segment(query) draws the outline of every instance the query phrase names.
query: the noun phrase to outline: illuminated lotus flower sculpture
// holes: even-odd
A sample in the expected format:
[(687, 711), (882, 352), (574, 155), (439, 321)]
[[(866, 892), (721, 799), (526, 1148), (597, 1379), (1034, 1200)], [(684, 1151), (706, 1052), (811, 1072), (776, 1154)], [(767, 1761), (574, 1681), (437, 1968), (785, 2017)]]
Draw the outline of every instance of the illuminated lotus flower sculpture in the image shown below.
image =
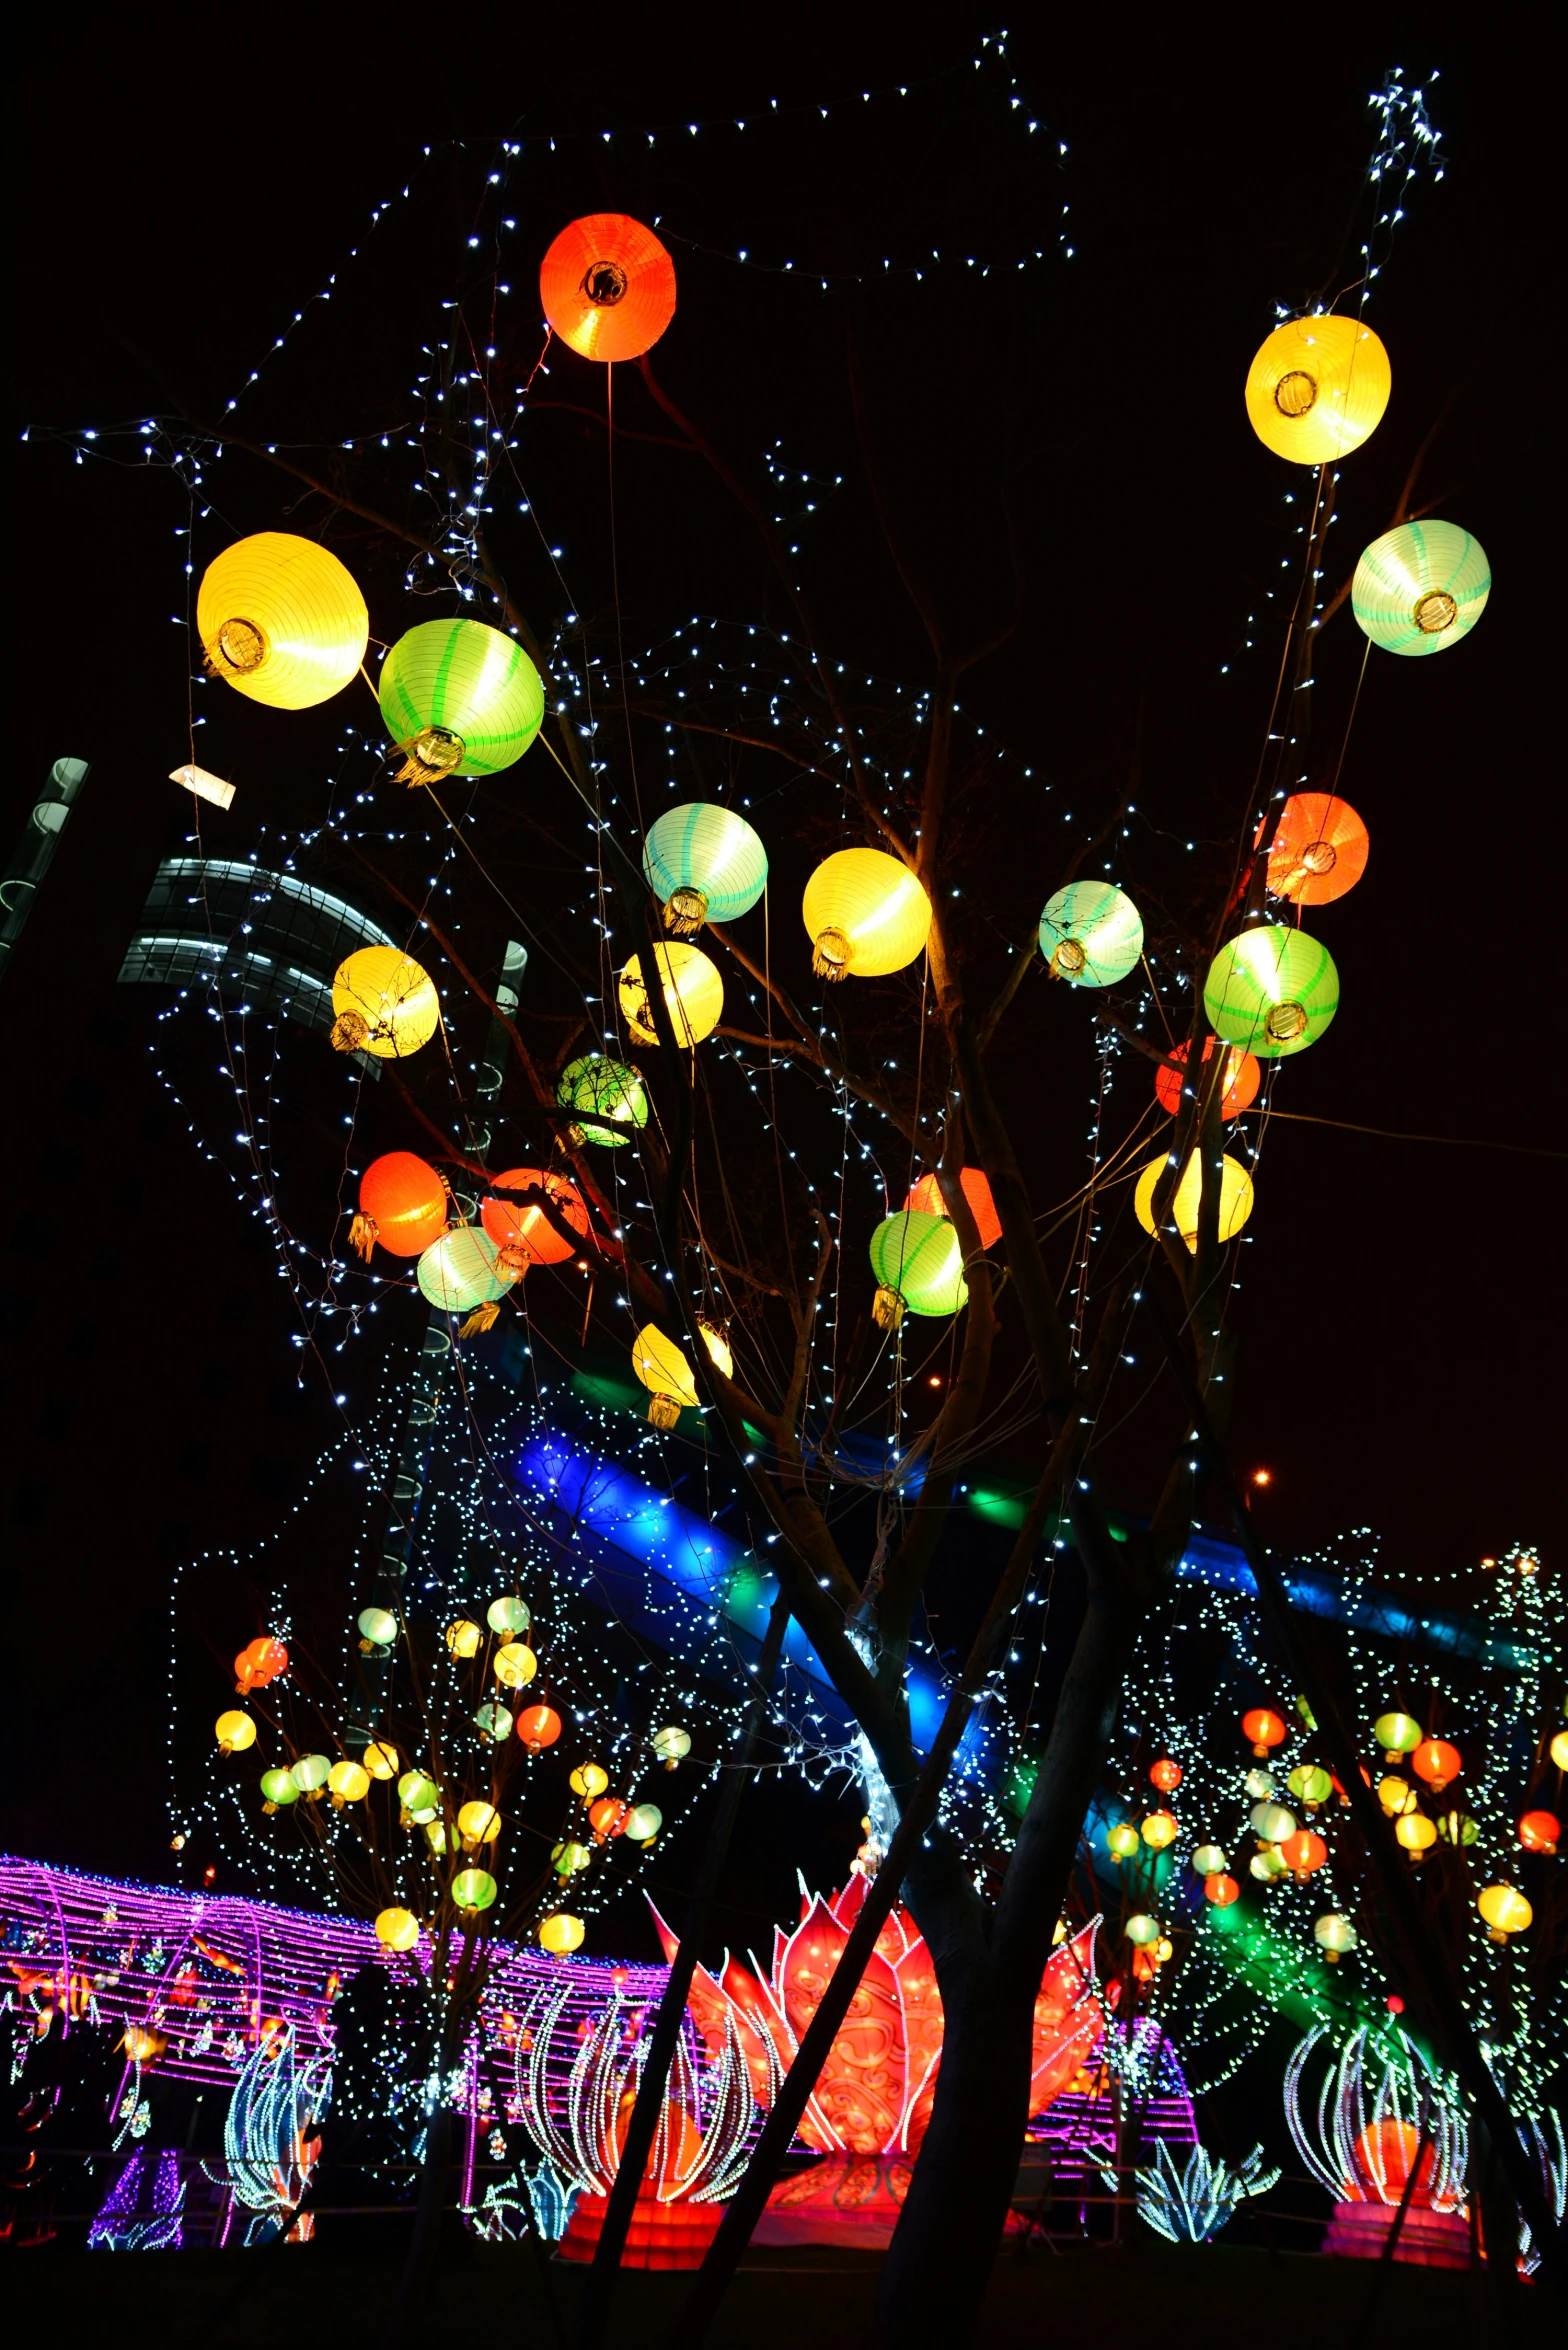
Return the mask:
[[(886, 2241), (907, 2189), (910, 2167), (929, 2122), (942, 2048), (943, 2016), (934, 1965), (909, 1913), (900, 1906), (885, 1924), (801, 2124), (800, 2137), (828, 2160), (776, 2187), (753, 2241)], [(867, 1879), (859, 1873), (829, 1901), (802, 1888), (801, 1922), (790, 1936), (776, 1929), (772, 1975), (748, 1971), (728, 1955), (718, 1976), (697, 1968), (688, 2007), (713, 2057), (734, 2042), (744, 2054), (754, 2100), (766, 2111), (818, 2006), (864, 1898)], [(1030, 2115), (1050, 2105), (1080, 2070), (1103, 2026), (1093, 1966), (1096, 1920), (1056, 1950), (1045, 1970), (1034, 2013)], [(666, 1954), (673, 1959), (678, 1940), (653, 1913)]]
[[(1452, 2084), (1428, 2068), (1419, 2052), (1396, 2027), (1374, 2039), (1366, 2026), (1354, 2031), (1337, 2051), (1320, 2026), (1298, 2043), (1285, 2072), (1285, 2110), (1291, 2134), (1310, 2172), (1337, 2201), (1323, 2250), (1353, 2257), (1379, 2257), (1414, 2167), (1415, 2179), (1394, 2257), (1429, 2265), (1465, 2267), (1469, 2259), (1468, 2230), (1459, 2216), (1465, 2208), (1469, 2134)], [(1320, 2057), (1328, 2057), (1326, 2074), (1309, 2083)]]

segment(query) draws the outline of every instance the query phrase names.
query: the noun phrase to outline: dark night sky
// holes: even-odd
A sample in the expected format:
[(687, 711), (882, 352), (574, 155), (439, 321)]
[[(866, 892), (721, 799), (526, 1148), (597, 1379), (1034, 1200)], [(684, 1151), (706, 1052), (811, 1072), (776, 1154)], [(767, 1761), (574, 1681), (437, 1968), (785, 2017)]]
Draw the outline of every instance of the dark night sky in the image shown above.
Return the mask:
[[(1240, 378), (1273, 313), (1331, 267), (1368, 141), (1364, 95), (1394, 55), (1416, 76), (1435, 61), (1448, 177), (1418, 193), (1371, 316), (1393, 355), (1395, 394), (1378, 438), (1345, 476), (1340, 563), (1383, 527), (1413, 453), (1454, 394), (1422, 484), (1484, 541), (1497, 585), (1475, 637), (1435, 662), (1372, 661), (1343, 785), (1373, 833), (1367, 882), (1318, 924), (1341, 966), (1342, 1008), (1329, 1040), (1290, 1070), (1285, 1108), (1368, 1127), (1562, 1147), (1552, 1008), (1560, 994), (1561, 756), (1547, 715), (1557, 591), (1539, 515), (1550, 499), (1542, 342), (1556, 201), (1547, 185), (1545, 91), (1477, 48), (1426, 54), (1341, 39), (1286, 74), (1259, 59), (1057, 45), (1043, 31), (1014, 43), (1029, 102), (1071, 149), (1064, 176), (967, 181), (961, 156), (872, 128), (796, 155), (782, 136), (727, 167), (711, 141), (649, 161), (577, 140), (524, 175), (518, 282), (561, 222), (601, 203), (659, 210), (680, 227), (681, 308), (658, 364), (759, 481), (760, 440), (782, 429), (807, 463), (846, 449), (841, 330), (817, 304), (743, 286), (702, 247), (832, 253), (953, 219), (955, 239), (1051, 242), (1065, 191), (1078, 258), (1039, 272), (1008, 309), (946, 285), (926, 326), (891, 302), (868, 333), (867, 379), (901, 509), (963, 632), (987, 626), (1007, 594), (989, 445), (1036, 425), (1043, 454), (1019, 500), (1028, 587), (1017, 637), (975, 677), (973, 708), (1040, 773), (1104, 800), (1145, 714), (1143, 805), (1154, 832), (1218, 831), (1256, 752), (1271, 655), (1217, 678), (1280, 551), (1283, 469), (1246, 430)], [(117, 998), (112, 980), (154, 867), (185, 830), (164, 772), (182, 755), (185, 639), (170, 627), (180, 504), (169, 481), (74, 465), (61, 445), (35, 437), (13, 468), (11, 714), (0, 829), (9, 842), (53, 756), (90, 756), (95, 771), (4, 987), (0, 1067), (7, 1165), (5, 1607), (21, 1717), (13, 1752), (49, 1753), (85, 1687), (112, 1689), (124, 1793), (105, 1801), (71, 1768), (5, 1832), (14, 1847), (155, 1870), (168, 1571), (191, 1549), (264, 1535), (334, 1423), (323, 1395), (297, 1396), (279, 1285), (223, 1174), (198, 1159), (147, 1072), (150, 1006)], [(174, 407), (211, 416), (432, 140), (680, 119), (921, 79), (973, 46), (934, 13), (898, 36), (800, 36), (766, 61), (650, 27), (574, 43), (483, 8), (442, 39), (269, 13), (260, 54), (240, 59), (200, 20), (117, 15), (33, 54), (24, 102), (15, 400), (23, 423), (70, 427)], [(1273, 1466), (1269, 1538), (1304, 1547), (1349, 1524), (1379, 1528), (1399, 1572), (1455, 1568), (1518, 1537), (1560, 1537), (1561, 1161), (1277, 1125), (1244, 1279), (1237, 1460)], [(420, 196), (334, 310), (316, 310), (255, 411), (269, 433), (324, 442), (371, 378), (396, 400), (460, 236), (461, 176), (426, 169)], [(624, 600), (636, 622), (755, 607), (756, 554), (716, 491), (652, 450), (626, 461)], [(821, 600), (868, 666), (918, 680), (921, 642), (888, 577), (852, 569), (853, 504), (818, 552)], [(248, 753), (257, 782), (209, 837), (247, 853), (258, 813), (296, 821), (316, 806), (327, 731), (259, 729)], [(603, 442), (545, 423), (533, 472), (593, 569)], [(1025, 1120), (1045, 1163), (1077, 1164), (1090, 1062), (1082, 1054)], [(1053, 888), (1063, 829), (988, 846), (1008, 910)], [(1341, 729), (1362, 647), (1347, 610), (1323, 645), (1318, 725)], [(288, 526), (275, 480), (235, 467), (222, 482), (233, 531)], [(1126, 1500), (1147, 1503), (1148, 1462), (1117, 1462)]]

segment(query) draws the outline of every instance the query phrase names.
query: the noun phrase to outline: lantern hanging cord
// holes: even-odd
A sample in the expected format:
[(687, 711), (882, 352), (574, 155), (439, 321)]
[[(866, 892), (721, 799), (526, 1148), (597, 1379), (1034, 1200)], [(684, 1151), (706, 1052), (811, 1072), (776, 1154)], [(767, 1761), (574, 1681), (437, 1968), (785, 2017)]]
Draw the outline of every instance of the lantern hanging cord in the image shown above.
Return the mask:
[(1568, 1151), (1489, 1138), (1438, 1136), (1383, 1129), (1306, 1113), (1293, 1113), (1271, 1108), (1268, 1114), (1269, 1122), (1279, 1119), (1318, 1124), (1382, 1138), (1453, 1147), (1478, 1147), (1552, 1159), (1568, 1159)]

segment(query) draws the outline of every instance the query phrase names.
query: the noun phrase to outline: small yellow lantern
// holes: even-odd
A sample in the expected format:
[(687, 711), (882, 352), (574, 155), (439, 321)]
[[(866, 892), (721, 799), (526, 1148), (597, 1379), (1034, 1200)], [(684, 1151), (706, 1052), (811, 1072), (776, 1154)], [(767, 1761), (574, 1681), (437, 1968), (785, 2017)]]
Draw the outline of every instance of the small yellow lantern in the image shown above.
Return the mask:
[(1140, 1841), (1138, 1831), (1129, 1823), (1124, 1822), (1113, 1826), (1108, 1830), (1106, 1840), (1108, 1849), (1113, 1859), (1118, 1863), (1138, 1853)]
[(1163, 1810), (1158, 1810), (1144, 1818), (1140, 1824), (1140, 1832), (1143, 1842), (1156, 1851), (1165, 1850), (1175, 1841), (1179, 1832), (1178, 1824), (1173, 1814)]
[(429, 1042), (440, 1022), (438, 992), (425, 970), (397, 947), (373, 945), (356, 950), (338, 967), (333, 980), (334, 1021), (330, 1039), (335, 1050), (346, 1053), (364, 1051), (379, 1059), (408, 1057)]
[(197, 594), (197, 627), (208, 670), (249, 698), (274, 707), (296, 710), (318, 705), (341, 690), (361, 669), (368, 643), (368, 611), (357, 584), (338, 559), (317, 543), (286, 533), (260, 533), (231, 545), (209, 565)]
[(220, 1752), (226, 1756), (248, 1750), (255, 1743), (257, 1732), (254, 1720), (241, 1709), (228, 1709), (217, 1718), (215, 1730)]
[(650, 1391), (649, 1422), (668, 1431), (677, 1425), (681, 1409), (697, 1404), (694, 1374), (681, 1349), (651, 1322), (638, 1331), (632, 1345), (632, 1364), (637, 1379)]
[(471, 1659), (477, 1652), (483, 1640), (483, 1629), (470, 1619), (458, 1619), (447, 1628), (445, 1637), (450, 1653), (460, 1659)]
[(457, 1815), (457, 1828), (466, 1852), (473, 1852), (483, 1844), (494, 1841), (499, 1835), (502, 1817), (494, 1805), (483, 1801), (470, 1801), (461, 1806)]
[(655, 1732), (650, 1742), (654, 1753), (669, 1771), (676, 1769), (680, 1761), (690, 1753), (692, 1740), (689, 1733), (679, 1726), (666, 1725)]
[(1568, 1772), (1568, 1730), (1556, 1732), (1550, 1743), (1548, 1751), (1551, 1762), (1560, 1771)]
[(391, 1906), (378, 1913), (375, 1922), (375, 1931), (383, 1946), (394, 1952), (407, 1952), (417, 1945), (420, 1930), (417, 1918), (408, 1910), (399, 1906)]
[[(655, 945), (654, 956), (662, 979), (664, 998), (676, 1044), (690, 1049), (710, 1034), (722, 1016), (724, 996), (722, 978), (715, 964), (701, 949), (679, 942)], [(619, 1001), (633, 1043), (651, 1048), (658, 1040), (639, 957), (633, 956), (622, 970), (619, 981)]]
[(1412, 1862), (1418, 1864), (1437, 1839), (1437, 1830), (1431, 1818), (1412, 1808), (1397, 1819), (1395, 1830), (1397, 1840), (1410, 1855)]
[(399, 1774), (399, 1758), (396, 1748), (386, 1741), (372, 1741), (365, 1750), (362, 1757), (363, 1766), (372, 1778), (384, 1781), (391, 1780)]
[(1505, 1943), (1511, 1935), (1525, 1930), (1533, 1920), (1533, 1909), (1528, 1900), (1514, 1888), (1506, 1884), (1494, 1884), (1484, 1889), (1477, 1898), (1477, 1907), (1487, 1927), (1490, 1939), (1498, 1943)]
[(570, 1774), (569, 1785), (586, 1806), (603, 1794), (609, 1785), (608, 1775), (598, 1763), (590, 1760), (579, 1765)]
[(361, 1801), (368, 1793), (371, 1782), (369, 1774), (362, 1765), (343, 1758), (331, 1766), (327, 1781), (331, 1802), (334, 1808), (340, 1808), (349, 1803)]
[(1391, 388), (1391, 370), (1385, 346), (1372, 330), (1353, 318), (1322, 314), (1285, 322), (1264, 341), (1252, 363), (1244, 389), (1248, 417), (1259, 437), (1275, 454), (1312, 467), (1332, 462), (1359, 447), (1372, 433), (1385, 411)]
[(1352, 1951), (1358, 1946), (1358, 1937), (1351, 1921), (1339, 1913), (1331, 1913), (1318, 1918), (1314, 1926), (1314, 1935), (1328, 1963), (1337, 1963), (1342, 1955)]
[(510, 1688), (524, 1688), (534, 1677), (537, 1670), (537, 1655), (531, 1648), (523, 1641), (509, 1641), (498, 1649), (492, 1663), (492, 1670), (497, 1681), (503, 1686)]
[(819, 866), (808, 881), (803, 900), (803, 918), (813, 945), (813, 972), (826, 980), (884, 975), (902, 969), (917, 959), (925, 946), (932, 917), (932, 907), (923, 886), (899, 860), (879, 850), (857, 847), (834, 853)]
[[(1221, 1244), (1233, 1238), (1248, 1222), (1254, 1203), (1254, 1189), (1250, 1176), (1238, 1161), (1227, 1155), (1221, 1157), (1217, 1233)], [(1196, 1254), (1198, 1235), (1202, 1177), (1199, 1153), (1193, 1150), (1174, 1189), (1166, 1213), (1190, 1252)], [(1139, 1224), (1152, 1236), (1156, 1231), (1153, 1203), (1156, 1186), (1170, 1163), (1163, 1157), (1144, 1168), (1135, 1188), (1134, 1207)]]
[(734, 1372), (733, 1354), (724, 1330), (720, 1325), (705, 1317), (699, 1317), (697, 1323), (698, 1332), (710, 1360), (725, 1379), (732, 1379)]
[(567, 1913), (557, 1912), (545, 1918), (538, 1929), (538, 1938), (542, 1947), (553, 1955), (562, 1956), (570, 1954), (580, 1948), (585, 1938), (585, 1926), (581, 1920)]
[(1415, 1790), (1404, 1779), (1390, 1773), (1379, 1780), (1376, 1790), (1380, 1804), (1387, 1815), (1396, 1819), (1415, 1811), (1418, 1799)]

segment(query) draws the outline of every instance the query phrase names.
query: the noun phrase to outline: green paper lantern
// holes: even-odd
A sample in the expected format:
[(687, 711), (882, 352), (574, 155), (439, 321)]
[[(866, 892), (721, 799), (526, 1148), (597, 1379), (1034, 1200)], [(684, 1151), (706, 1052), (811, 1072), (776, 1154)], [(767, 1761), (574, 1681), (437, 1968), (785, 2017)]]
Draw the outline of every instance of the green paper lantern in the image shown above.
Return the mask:
[(1321, 1766), (1313, 1764), (1304, 1764), (1292, 1770), (1287, 1781), (1289, 1792), (1307, 1807), (1316, 1808), (1327, 1802), (1333, 1793), (1333, 1781), (1328, 1771)]
[(666, 928), (686, 936), (708, 921), (728, 922), (750, 910), (762, 895), (769, 870), (761, 838), (743, 817), (714, 803), (682, 803), (661, 813), (648, 832), (643, 849), (643, 869), (650, 886), (663, 905)]
[(617, 1061), (595, 1054), (571, 1062), (560, 1076), (557, 1087), (557, 1104), (578, 1114), (577, 1138), (609, 1149), (627, 1144), (647, 1122), (649, 1103), (638, 1071)]
[(510, 1736), (515, 1719), (510, 1709), (494, 1701), (488, 1701), (479, 1707), (474, 1717), (475, 1725), (484, 1736), (496, 1743), (503, 1743)]
[(1320, 1038), (1337, 1012), (1339, 997), (1338, 971), (1326, 948), (1302, 931), (1281, 925), (1265, 924), (1248, 928), (1226, 944), (1212, 962), (1205, 982), (1204, 1002), (1210, 1024), (1221, 1038), (1262, 1058), (1286, 1057), (1302, 1051)]
[(389, 1610), (370, 1606), (361, 1612), (357, 1621), (362, 1640), (370, 1648), (386, 1648), (394, 1642), (397, 1636), (397, 1619)]
[(1390, 1763), (1397, 1763), (1402, 1756), (1410, 1754), (1421, 1742), (1423, 1733), (1419, 1722), (1403, 1710), (1391, 1710), (1379, 1717), (1374, 1724), (1372, 1735)]
[(1039, 944), (1052, 975), (1082, 986), (1105, 987), (1120, 981), (1137, 965), (1143, 950), (1144, 928), (1136, 907), (1121, 890), (1108, 883), (1076, 882), (1057, 891), (1046, 903), (1039, 925)]
[(527, 1605), (515, 1596), (501, 1596), (489, 1604), (486, 1617), (489, 1628), (504, 1639), (518, 1638), (526, 1635), (531, 1625), (531, 1616)]
[(946, 1217), (908, 1209), (884, 1219), (875, 1230), (870, 1245), (870, 1260), (879, 1284), (874, 1313), (881, 1328), (897, 1327), (905, 1309), (917, 1315), (936, 1317), (954, 1314), (968, 1301), (962, 1251), (954, 1225)]
[(1161, 1932), (1160, 1924), (1155, 1918), (1145, 1913), (1136, 1913), (1128, 1918), (1123, 1929), (1127, 1940), (1139, 1948), (1145, 1948), (1159, 1940)]
[(328, 1757), (321, 1754), (308, 1754), (295, 1762), (290, 1769), (290, 1775), (297, 1790), (308, 1795), (316, 1793), (326, 1784), (332, 1767)]
[(449, 1230), (420, 1255), (417, 1268), (418, 1287), (432, 1306), (448, 1313), (468, 1313), (483, 1304), (498, 1300), (521, 1277), (519, 1272), (500, 1265), (498, 1247), (480, 1227), (459, 1226)]
[(453, 1882), (452, 1895), (455, 1905), (461, 1910), (470, 1914), (476, 1914), (490, 1907), (496, 1900), (498, 1888), (495, 1878), (487, 1871), (477, 1868), (469, 1868), (459, 1871)]
[(489, 776), (514, 764), (532, 744), (544, 716), (544, 688), (537, 669), (517, 641), (477, 619), (442, 619), (417, 624), (391, 647), (382, 666), (379, 694), (383, 717), (394, 742), (408, 755), (399, 777), (412, 783), (435, 783), (449, 776)]
[(290, 1806), (297, 1801), (300, 1791), (288, 1767), (272, 1767), (262, 1774), (260, 1785), (266, 1804), (273, 1808)]
[(403, 1774), (398, 1781), (397, 1790), (401, 1807), (416, 1824), (424, 1824), (436, 1818), (440, 1809), (440, 1792), (435, 1782), (424, 1772), (416, 1768)]
[(1364, 634), (1381, 648), (1403, 656), (1422, 657), (1451, 647), (1471, 631), (1485, 607), (1491, 587), (1490, 565), (1478, 541), (1457, 525), (1432, 520), (1400, 524), (1364, 549), (1353, 576), (1351, 598), (1354, 615)]

